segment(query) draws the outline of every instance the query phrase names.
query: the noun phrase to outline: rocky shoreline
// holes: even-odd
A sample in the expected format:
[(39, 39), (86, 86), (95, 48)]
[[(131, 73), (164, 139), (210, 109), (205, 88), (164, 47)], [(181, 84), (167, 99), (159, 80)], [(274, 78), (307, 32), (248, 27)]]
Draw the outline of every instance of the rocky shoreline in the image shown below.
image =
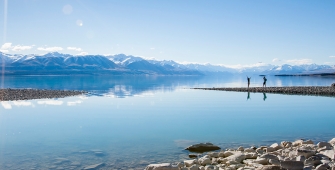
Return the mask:
[(86, 94), (88, 92), (82, 91), (60, 90), (56, 90), (34, 89), (13, 89), (7, 88), (9, 89), (0, 89), (0, 101), (5, 101), (24, 100), (38, 99), (49, 98), (62, 98), (66, 97), (71, 96)]
[(214, 88), (216, 87), (210, 88), (191, 88), (193, 89), (210, 90), (227, 91), (244, 92), (263, 93), (287, 94), (296, 95), (305, 95), (324, 96), (335, 96), (335, 87), (329, 86), (292, 86), (290, 87), (254, 87), (246, 88), (248, 87), (235, 88), (231, 87), (225, 88), (224, 87), (220, 88)]
[(181, 162), (173, 164), (169, 163), (155, 164), (151, 164), (146, 167), (145, 170), (335, 170), (335, 138), (334, 138), (327, 142), (320, 142), (316, 144), (310, 140), (297, 140), (293, 142), (283, 141), (279, 144), (275, 143), (270, 146), (265, 146), (245, 148), (241, 147), (234, 149), (227, 149), (223, 151), (213, 152), (209, 152), (203, 155), (198, 155), (195, 159), (185, 160)]

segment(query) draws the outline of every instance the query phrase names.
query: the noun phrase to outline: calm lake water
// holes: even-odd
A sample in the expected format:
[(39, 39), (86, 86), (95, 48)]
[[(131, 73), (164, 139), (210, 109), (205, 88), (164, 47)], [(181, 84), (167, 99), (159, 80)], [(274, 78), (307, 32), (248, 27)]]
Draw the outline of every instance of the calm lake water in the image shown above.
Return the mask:
[[(47, 99), (1, 102), (0, 111), (0, 169), (82, 169), (89, 165), (104, 163), (101, 169), (144, 169), (149, 163), (177, 162), (187, 159), (189, 152), (184, 150), (188, 145), (201, 142), (211, 142), (223, 148), (231, 148), (267, 145), (285, 140), (291, 141), (301, 138), (317, 141), (328, 141), (335, 136), (335, 98), (328, 97), (271, 94), (196, 90), (189, 88), (196, 87), (243, 87), (247, 85), (245, 76), (207, 77), (160, 77), (140, 76), (118, 77), (96, 76), (25, 76), (21, 77), (4, 77), (2, 88), (28, 88), (82, 90), (89, 91), (88, 95), (71, 97), (59, 99)], [(335, 78), (319, 77), (268, 77), (268, 86), (328, 86), (335, 81)], [(262, 77), (255, 76), (251, 78), (251, 86), (262, 86)]]

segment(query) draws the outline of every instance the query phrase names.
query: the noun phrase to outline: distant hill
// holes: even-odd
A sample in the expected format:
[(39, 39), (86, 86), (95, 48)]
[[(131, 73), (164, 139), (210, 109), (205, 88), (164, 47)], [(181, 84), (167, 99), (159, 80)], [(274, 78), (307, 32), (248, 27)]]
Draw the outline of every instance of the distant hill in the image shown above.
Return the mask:
[(256, 75), (293, 75), (330, 74), (335, 73), (335, 67), (328, 65), (318, 65), (314, 64), (306, 65), (288, 65), (286, 64), (278, 66), (260, 63), (252, 66), (243, 66), (234, 68), (221, 65), (190, 63), (184, 64), (169, 60), (149, 60), (139, 57), (129, 55), (121, 54), (105, 56), (101, 55), (75, 55), (63, 54), (56, 52), (48, 53), (44, 55), (37, 55), (33, 54), (25, 55), (15, 54), (13, 55), (0, 52), (0, 68), (4, 66), (5, 74), (20, 75), (61, 74), (99, 74), (122, 75), (193, 75), (231, 75), (235, 74)]

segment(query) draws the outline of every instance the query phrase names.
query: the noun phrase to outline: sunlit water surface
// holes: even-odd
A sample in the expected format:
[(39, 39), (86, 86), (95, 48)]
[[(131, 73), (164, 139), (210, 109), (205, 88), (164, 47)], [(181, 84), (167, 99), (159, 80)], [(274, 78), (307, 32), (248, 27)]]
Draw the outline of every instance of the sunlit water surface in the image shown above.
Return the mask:
[[(267, 145), (285, 140), (292, 141), (299, 138), (311, 139), (315, 141), (327, 141), (335, 136), (335, 109), (334, 104), (335, 98), (329, 97), (289, 95), (235, 92), (193, 90), (192, 87), (241, 87), (246, 85), (246, 77), (240, 76), (214, 77), (110, 77), (89, 76), (74, 77), (52, 76), (48, 77), (5, 77), (3, 88), (29, 88), (83, 90), (89, 91), (88, 95), (78, 96), (59, 99), (45, 99), (21, 101), (11, 101), (1, 102), (0, 113), (0, 169), (82, 169), (89, 165), (104, 163), (101, 169), (142, 169), (150, 163), (175, 162), (187, 159), (189, 153), (183, 149), (188, 145), (200, 142), (211, 142), (224, 148), (243, 146), (248, 147), (252, 146)], [(268, 86), (300, 86), (304, 85), (327, 86), (334, 82), (335, 78), (319, 77), (268, 77)], [(251, 82), (251, 86), (262, 86), (262, 77), (254, 76)]]

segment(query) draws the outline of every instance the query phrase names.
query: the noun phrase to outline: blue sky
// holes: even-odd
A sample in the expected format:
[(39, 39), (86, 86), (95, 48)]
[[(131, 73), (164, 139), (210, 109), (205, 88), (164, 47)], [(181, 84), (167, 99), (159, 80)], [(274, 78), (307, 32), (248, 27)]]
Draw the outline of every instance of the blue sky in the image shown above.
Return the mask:
[(258, 63), (279, 64), (287, 63), (294, 64), (312, 63), (323, 64), (335, 64), (335, 1), (331, 0), (318, 1), (314, 0), (298, 0), (290, 1), (258, 0), (252, 1), (246, 0), (236, 1), (214, 0), (205, 1), (195, 0), (103, 0), (96, 1), (87, 0), (3, 0), (0, 4), (0, 31), (2, 39), (1, 51), (8, 53), (31, 54), (42, 54), (52, 51), (73, 54), (116, 54), (121, 53), (149, 58), (202, 63), (222, 64), (229, 65)]

